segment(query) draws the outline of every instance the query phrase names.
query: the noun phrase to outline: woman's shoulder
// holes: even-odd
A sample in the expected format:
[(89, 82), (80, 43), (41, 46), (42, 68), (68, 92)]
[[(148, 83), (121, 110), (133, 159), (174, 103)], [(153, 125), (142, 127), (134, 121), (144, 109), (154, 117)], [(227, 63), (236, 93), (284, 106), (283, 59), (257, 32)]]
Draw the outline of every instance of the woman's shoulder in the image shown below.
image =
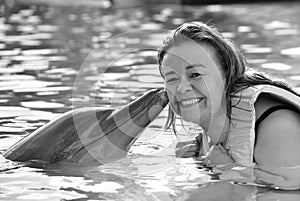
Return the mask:
[(278, 129), (282, 128), (287, 129), (291, 131), (293, 127), (299, 130), (295, 130), (299, 133), (299, 138), (300, 136), (300, 112), (295, 110), (292, 110), (292, 107), (286, 107), (283, 105), (279, 105), (278, 109), (275, 110), (266, 117), (262, 122), (260, 131), (262, 131), (262, 132), (267, 129), (269, 130), (271, 129), (275, 131), (273, 132), (277, 131), (274, 129)]
[[(289, 129), (294, 128), (298, 128), (297, 132), (299, 132), (299, 137), (300, 135), (300, 110), (296, 107), (290, 103), (286, 102), (283, 101), (273, 96), (266, 94), (261, 94), (257, 99), (255, 103), (256, 123), (260, 123), (260, 125), (258, 131), (261, 132), (266, 132), (267, 130), (276, 128), (278, 128), (276, 129), (289, 127)], [(262, 122), (257, 122), (260, 121)]]
[[(300, 159), (299, 154), (295, 154), (300, 152), (300, 112), (284, 107), (280, 108), (275, 110), (271, 113), (261, 122), (256, 134), (255, 157), (256, 161), (267, 161), (272, 164), (275, 163), (278, 165), (291, 165), (300, 164)], [(272, 108), (273, 104), (266, 105)]]

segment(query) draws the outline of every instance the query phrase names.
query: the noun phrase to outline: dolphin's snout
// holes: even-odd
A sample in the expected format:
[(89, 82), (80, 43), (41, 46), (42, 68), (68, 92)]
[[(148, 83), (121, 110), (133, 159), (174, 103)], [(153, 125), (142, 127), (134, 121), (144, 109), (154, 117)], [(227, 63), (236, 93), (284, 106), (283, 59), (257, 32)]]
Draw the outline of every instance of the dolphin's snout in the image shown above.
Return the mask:
[(155, 92), (156, 100), (154, 101), (157, 101), (157, 104), (161, 104), (162, 107), (164, 107), (168, 104), (169, 100), (167, 94), (167, 92), (162, 88), (160, 88), (153, 91), (154, 94)]
[(168, 97), (166, 91), (163, 89), (157, 89), (155, 92), (155, 98), (153, 100), (153, 105), (150, 107), (148, 112), (150, 121), (153, 121), (159, 114), (164, 108), (168, 103)]
[(169, 100), (167, 94), (168, 93), (164, 90), (161, 90), (160, 95), (161, 93), (161, 98), (164, 104), (164, 106), (162, 107), (164, 107), (168, 104)]

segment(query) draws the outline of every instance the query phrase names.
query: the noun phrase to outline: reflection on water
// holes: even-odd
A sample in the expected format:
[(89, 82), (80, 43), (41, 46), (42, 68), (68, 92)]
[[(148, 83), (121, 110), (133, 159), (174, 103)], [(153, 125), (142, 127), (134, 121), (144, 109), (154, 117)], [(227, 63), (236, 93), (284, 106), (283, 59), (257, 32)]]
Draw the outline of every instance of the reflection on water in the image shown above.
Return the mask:
[[(300, 88), (300, 71), (299, 2), (268, 4), (193, 6), (180, 7), (172, 5), (167, 6), (153, 5), (146, 8), (140, 7), (121, 9), (106, 9), (109, 5), (90, 7), (91, 0), (84, 5), (81, 1), (80, 6), (50, 5), (16, 5), (4, 14), (1, 6), (0, 32), (0, 150), (4, 151), (11, 145), (58, 115), (71, 109), (84, 106), (121, 107), (150, 89), (164, 86), (156, 65), (156, 50), (171, 29), (186, 21), (196, 20), (211, 21), (223, 30), (225, 36), (236, 41), (244, 52), (250, 64), (255, 68), (272, 74), (280, 78), (284, 78), (297, 88)], [(291, 184), (286, 178), (272, 177), (263, 171), (255, 171), (259, 178), (257, 183), (250, 182), (248, 173), (239, 169), (233, 169), (220, 173), (212, 173), (211, 168), (200, 162), (196, 162), (191, 159), (175, 159), (174, 148), (177, 140), (171, 132), (162, 132), (162, 126), (167, 112), (163, 112), (160, 117), (151, 124), (132, 148), (127, 159), (95, 168), (78, 167), (74, 165), (63, 164), (46, 167), (40, 164), (32, 167), (25, 166), (1, 158), (0, 191), (0, 198), (6, 200), (53, 200), (70, 199), (95, 200), (103, 199), (118, 200), (255, 200), (300, 200), (299, 192), (275, 190), (271, 183), (278, 183), (286, 187)], [(187, 140), (191, 137), (181, 134), (178, 140)], [(299, 170), (295, 169), (293, 174), (298, 175)]]

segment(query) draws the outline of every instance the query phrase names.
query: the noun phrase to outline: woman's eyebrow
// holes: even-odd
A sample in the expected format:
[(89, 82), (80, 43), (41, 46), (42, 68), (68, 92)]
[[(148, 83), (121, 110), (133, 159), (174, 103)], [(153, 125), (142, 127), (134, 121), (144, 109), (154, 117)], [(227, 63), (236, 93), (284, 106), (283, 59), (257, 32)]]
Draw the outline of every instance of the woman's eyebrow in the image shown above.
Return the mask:
[(196, 67), (200, 67), (205, 68), (205, 66), (201, 64), (194, 64), (186, 66), (186, 70), (191, 69)]
[(166, 73), (165, 76), (166, 78), (166, 76), (176, 74), (174, 71), (170, 71)]

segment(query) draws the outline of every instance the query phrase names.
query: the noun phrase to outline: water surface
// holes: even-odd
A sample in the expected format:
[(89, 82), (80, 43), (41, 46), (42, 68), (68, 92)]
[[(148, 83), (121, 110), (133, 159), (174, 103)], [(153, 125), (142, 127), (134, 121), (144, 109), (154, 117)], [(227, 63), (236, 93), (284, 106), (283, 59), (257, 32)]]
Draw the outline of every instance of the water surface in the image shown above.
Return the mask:
[[(269, 73), (279, 78), (283, 78), (298, 89), (300, 85), (300, 41), (299, 2), (282, 2), (271, 4), (258, 4), (199, 6), (181, 7), (172, 5), (140, 7), (121, 9), (94, 7), (86, 5), (74, 6), (42, 5), (14, 5), (5, 15), (2, 8), (2, 14), (0, 18), (0, 148), (1, 152), (22, 138), (58, 115), (74, 108), (89, 106), (95, 106), (120, 108), (150, 89), (164, 86), (159, 74), (156, 62), (156, 50), (173, 28), (186, 21), (210, 21), (220, 27), (224, 35), (236, 41), (246, 55), (249, 63), (254, 69)], [(162, 128), (167, 112), (163, 111), (160, 116), (144, 132), (132, 148), (128, 157), (116, 162), (97, 167), (87, 167), (65, 164), (46, 165), (36, 164), (32, 166), (11, 162), (1, 158), (0, 191), (0, 199), (7, 200), (225, 200), (299, 200), (300, 196), (299, 191), (283, 191), (274, 186), (248, 182), (247, 171), (242, 168), (220, 174), (212, 173), (211, 168), (201, 161), (175, 158), (174, 151), (177, 141), (189, 140), (193, 138), (182, 130), (178, 140), (171, 131), (163, 133)]]

